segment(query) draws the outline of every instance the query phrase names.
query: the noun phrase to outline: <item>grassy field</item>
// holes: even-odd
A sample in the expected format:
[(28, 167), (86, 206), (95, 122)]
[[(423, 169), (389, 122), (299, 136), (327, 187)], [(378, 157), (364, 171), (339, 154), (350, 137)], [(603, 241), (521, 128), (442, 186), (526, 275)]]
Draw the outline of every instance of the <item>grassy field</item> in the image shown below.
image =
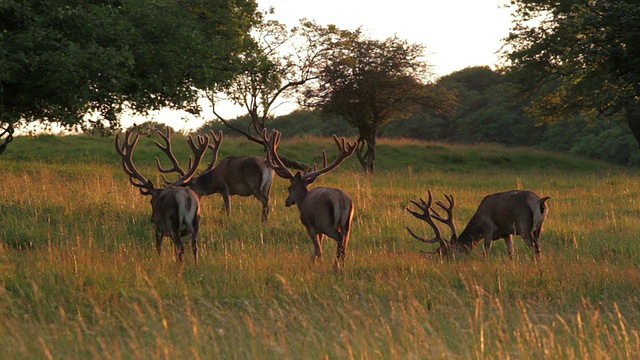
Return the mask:
[[(640, 352), (640, 185), (638, 171), (527, 149), (510, 149), (488, 146), (465, 147), (405, 141), (380, 141), (376, 175), (363, 175), (354, 157), (312, 185), (341, 187), (353, 196), (356, 212), (344, 274), (332, 272), (335, 241), (325, 240), (325, 258), (319, 264), (311, 265), (312, 246), (294, 208), (284, 208), (287, 181), (275, 179), (271, 216), (266, 226), (260, 223), (261, 204), (254, 198), (233, 198), (231, 218), (224, 217), (221, 196), (204, 197), (199, 267), (187, 251), (184, 267), (178, 267), (168, 238), (160, 257), (154, 250), (149, 201), (130, 185), (119, 164), (111, 139), (42, 136), (16, 139), (0, 159), (0, 358), (102, 359), (162, 358), (223, 359), (432, 359), (634, 359)], [(423, 197), (430, 188), (438, 199), (451, 192), (457, 199), (456, 222), (460, 231), (481, 200), (488, 193), (519, 188), (553, 196), (542, 237), (542, 259), (537, 263), (520, 237), (516, 242), (516, 258), (510, 261), (503, 242), (496, 243), (487, 259), (477, 247), (470, 256), (451, 260), (422, 255), (421, 251), (432, 249), (408, 236), (405, 226), (431, 237), (430, 229), (403, 210), (413, 198)], [(331, 139), (283, 139), (279, 153), (306, 161), (319, 161), (321, 149), (335, 150)], [(153, 139), (143, 138), (135, 160), (144, 173), (156, 179)], [(260, 148), (241, 140), (226, 138), (220, 155), (260, 153)], [(186, 158), (186, 144), (176, 136), (177, 153)]]

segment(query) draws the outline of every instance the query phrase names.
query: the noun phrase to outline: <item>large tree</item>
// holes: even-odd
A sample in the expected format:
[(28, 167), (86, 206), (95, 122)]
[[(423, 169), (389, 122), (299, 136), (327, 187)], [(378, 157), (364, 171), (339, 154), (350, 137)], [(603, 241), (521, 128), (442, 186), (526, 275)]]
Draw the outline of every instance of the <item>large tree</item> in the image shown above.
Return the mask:
[(424, 47), (419, 44), (411, 44), (397, 37), (392, 37), (382, 41), (368, 38), (360, 31), (354, 31), (349, 39), (344, 38), (339, 51), (333, 51), (328, 61), (322, 64), (317, 81), (310, 82), (304, 91), (302, 103), (307, 106), (320, 109), (324, 112), (339, 115), (359, 130), (357, 156), (365, 172), (373, 172), (375, 165), (375, 152), (377, 133), (381, 126), (395, 119), (408, 117), (419, 107), (449, 110), (453, 104), (453, 96), (445, 91), (437, 91), (429, 79), (428, 65), (424, 56)]
[[(276, 20), (268, 20), (254, 27), (252, 34), (253, 41), (247, 43), (241, 58), (241, 72), (227, 82), (214, 83), (203, 86), (205, 95), (212, 105), (214, 117), (228, 128), (243, 135), (249, 140), (264, 146), (262, 137), (263, 131), (268, 130), (268, 122), (273, 119), (273, 111), (288, 101), (292, 101), (300, 87), (318, 77), (318, 70), (336, 48), (341, 38), (348, 36), (349, 32), (338, 29), (334, 26), (321, 26), (312, 21), (301, 19), (299, 26), (289, 28)], [(240, 106), (246, 110), (250, 120), (244, 128), (238, 126), (221, 114), (216, 107), (218, 103), (229, 102)], [(307, 165), (288, 158), (281, 158), (287, 166), (299, 169), (305, 169)]]
[(260, 19), (254, 0), (211, 0), (207, 1), (145, 0), (74, 1), (66, 0), (31, 1), (3, 0), (0, 4), (0, 121), (14, 123), (20, 120), (27, 121), (55, 122), (69, 127), (84, 124), (86, 114), (95, 114), (95, 124), (118, 127), (120, 112), (128, 107), (137, 113), (167, 107), (197, 112), (198, 84), (227, 81), (235, 73), (239, 51), (248, 37), (251, 27)]
[[(214, 116), (228, 127), (257, 143), (263, 144), (262, 133), (268, 127), (267, 122), (273, 118), (273, 111), (287, 101), (291, 101), (301, 86), (318, 77), (318, 69), (326, 60), (342, 37), (349, 33), (332, 26), (324, 27), (302, 18), (299, 26), (289, 28), (285, 25), (274, 20), (265, 21), (255, 27), (252, 33), (253, 42), (248, 42), (241, 59), (243, 70), (229, 82), (212, 84), (206, 87), (205, 95), (212, 105)], [(215, 105), (229, 101), (245, 109), (251, 120), (246, 128), (237, 127), (219, 112)]]
[(514, 24), (506, 41), (504, 56), (511, 74), (523, 92), (531, 98), (530, 112), (535, 117), (550, 122), (579, 115), (589, 118), (609, 116), (625, 119), (636, 139), (640, 142), (640, 69), (640, 4), (635, 0), (583, 0), (579, 1), (561, 0), (552, 2), (545, 0), (512, 0)]

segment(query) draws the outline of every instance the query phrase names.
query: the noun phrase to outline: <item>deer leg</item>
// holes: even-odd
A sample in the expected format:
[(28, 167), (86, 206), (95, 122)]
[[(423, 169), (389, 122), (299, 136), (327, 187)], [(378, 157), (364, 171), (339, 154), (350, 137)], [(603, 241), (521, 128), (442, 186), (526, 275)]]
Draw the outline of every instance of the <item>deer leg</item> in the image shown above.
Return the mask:
[(347, 246), (345, 239), (342, 235), (340, 235), (341, 239), (337, 239), (337, 248), (336, 259), (334, 263), (334, 271), (338, 272), (342, 269), (344, 268), (344, 264), (346, 256), (346, 244)]
[(334, 264), (334, 270), (339, 271), (341, 267), (343, 267), (345, 256), (346, 258), (346, 249), (348, 238), (341, 232), (335, 229), (331, 229), (326, 235), (334, 239), (337, 243), (336, 258)]
[(264, 223), (267, 221), (270, 208), (269, 207), (269, 201), (268, 197), (264, 194), (260, 193), (254, 194), (254, 198), (255, 197), (261, 202), (263, 206), (262, 209), (262, 222)]
[(163, 235), (157, 230), (155, 232), (155, 238), (156, 248), (159, 256), (160, 254), (161, 256), (161, 251), (163, 239)]
[(322, 258), (322, 247), (323, 235), (320, 233), (316, 233), (315, 230), (309, 230), (309, 235), (311, 236), (312, 240), (314, 243), (314, 254), (312, 257), (312, 262), (314, 263)]
[(198, 249), (197, 240), (199, 232), (199, 219), (196, 219), (196, 220), (193, 225), (193, 229), (191, 233), (191, 235), (192, 249), (195, 261), (195, 265), (198, 266)]
[(231, 197), (228, 191), (226, 191), (222, 193), (224, 205), (224, 210), (228, 216), (229, 214), (230, 216), (231, 207), (231, 203), (230, 205), (231, 199)]
[(504, 237), (505, 243), (507, 247), (508, 253), (510, 258), (513, 259), (514, 253), (514, 244), (513, 239), (511, 235), (508, 235)]
[(489, 255), (494, 237), (494, 227), (491, 225), (486, 225), (483, 229), (482, 235), (484, 239), (483, 250), (484, 248), (484, 255), (488, 256)]
[(483, 247), (485, 257), (486, 256), (488, 256), (490, 252), (492, 244), (492, 242), (489, 237), (485, 237)]
[(184, 261), (183, 260), (184, 254), (184, 245), (180, 237), (179, 233), (172, 232), (171, 236), (173, 240), (174, 244), (174, 251), (176, 255), (177, 260), (180, 262)]
[(533, 249), (534, 254), (534, 258), (539, 258), (541, 252), (539, 244), (538, 238), (535, 237), (533, 232), (525, 232), (522, 236), (527, 245)]

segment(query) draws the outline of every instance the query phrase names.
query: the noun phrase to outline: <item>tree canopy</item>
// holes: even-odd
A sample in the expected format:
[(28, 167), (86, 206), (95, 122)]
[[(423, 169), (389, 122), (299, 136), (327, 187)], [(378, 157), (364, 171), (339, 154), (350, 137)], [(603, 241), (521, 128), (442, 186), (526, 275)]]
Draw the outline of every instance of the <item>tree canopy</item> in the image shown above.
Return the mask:
[(536, 117), (549, 122), (580, 115), (588, 119), (604, 116), (625, 118), (636, 139), (640, 142), (640, 65), (640, 4), (634, 0), (588, 0), (578, 1), (562, 0), (551, 2), (544, 0), (515, 0), (511, 2), (514, 9), (514, 25), (506, 41), (504, 55), (510, 73), (522, 92), (531, 97), (530, 112)]
[(367, 38), (358, 30), (343, 40), (339, 51), (334, 51), (320, 69), (317, 81), (309, 83), (304, 92), (302, 102), (305, 106), (319, 109), (325, 112), (339, 115), (359, 130), (359, 144), (357, 154), (361, 164), (366, 172), (374, 172), (376, 139), (378, 128), (396, 118), (406, 118), (420, 106), (445, 110), (453, 105), (453, 98), (448, 92), (436, 92), (429, 80), (428, 65), (425, 58), (423, 45), (411, 44), (397, 37), (392, 37), (382, 41)]
[(198, 87), (204, 84), (227, 81), (237, 72), (239, 51), (247, 40), (250, 29), (259, 19), (254, 0), (219, 0), (197, 1), (158, 0), (153, 2), (144, 0), (77, 1), (61, 0), (34, 1), (3, 0), (0, 4), (0, 119), (11, 124), (21, 120), (27, 121), (55, 122), (67, 126), (82, 125), (86, 114), (98, 114), (95, 124), (103, 124), (102, 119), (111, 127), (119, 126), (118, 116), (123, 109), (129, 108), (138, 113), (165, 107), (197, 112)]
[[(233, 130), (244, 135), (250, 140), (262, 144), (262, 131), (267, 128), (267, 121), (272, 119), (272, 111), (286, 99), (291, 100), (302, 85), (316, 78), (320, 64), (324, 62), (345, 32), (333, 26), (324, 27), (302, 18), (299, 26), (289, 28), (273, 19), (256, 25), (252, 33), (253, 42), (249, 43), (242, 57), (242, 69), (232, 81), (207, 88), (206, 95), (212, 104), (216, 118)], [(216, 111), (215, 104), (225, 100), (244, 107), (252, 120), (244, 130), (233, 125)]]

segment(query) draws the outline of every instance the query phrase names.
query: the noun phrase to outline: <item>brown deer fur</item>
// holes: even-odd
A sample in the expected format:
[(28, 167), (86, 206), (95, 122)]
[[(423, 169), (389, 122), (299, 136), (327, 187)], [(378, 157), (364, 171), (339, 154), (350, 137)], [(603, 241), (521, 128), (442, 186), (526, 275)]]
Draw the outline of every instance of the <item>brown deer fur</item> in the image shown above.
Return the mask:
[[(440, 248), (435, 251), (450, 255), (459, 250), (470, 252), (476, 244), (484, 239), (484, 251), (487, 255), (491, 248), (492, 240), (505, 239), (510, 257), (514, 254), (512, 235), (520, 235), (528, 246), (532, 248), (535, 257), (539, 256), (541, 251), (539, 241), (544, 221), (548, 212), (548, 207), (546, 203), (550, 196), (541, 197), (533, 192), (526, 190), (512, 190), (488, 195), (482, 200), (475, 213), (469, 221), (460, 235), (457, 235), (453, 217), (454, 199), (452, 195), (445, 195), (448, 201), (448, 205), (441, 201), (435, 203), (447, 213), (445, 218), (431, 207), (432, 201), (431, 191), (428, 191), (428, 200), (410, 201), (421, 209), (422, 213), (406, 208), (409, 212), (417, 218), (425, 221), (434, 229), (435, 237), (428, 240), (417, 235), (407, 227), (411, 235), (421, 241), (429, 243), (440, 243)], [(451, 230), (451, 239), (443, 238), (440, 231), (435, 223), (434, 219), (449, 226)]]
[(263, 223), (267, 221), (269, 212), (269, 196), (272, 185), (274, 174), (274, 170), (269, 167), (266, 158), (258, 156), (230, 156), (220, 161), (214, 168), (199, 175), (191, 179), (186, 185), (200, 195), (210, 195), (218, 193), (222, 195), (226, 213), (230, 214), (230, 200), (233, 195), (244, 196), (254, 196), (263, 204), (262, 219)]
[(269, 145), (267, 158), (271, 166), (280, 177), (290, 180), (289, 193), (285, 203), (287, 207), (296, 204), (300, 213), (300, 218), (314, 244), (313, 262), (322, 257), (322, 246), (323, 236), (326, 235), (334, 239), (337, 243), (336, 258), (333, 269), (337, 271), (344, 267), (344, 261), (350, 233), (350, 229), (354, 211), (351, 197), (345, 192), (336, 188), (319, 187), (308, 190), (308, 186), (320, 176), (331, 171), (354, 153), (357, 144), (348, 142), (344, 139), (339, 139), (334, 136), (334, 140), (339, 150), (338, 156), (331, 164), (327, 165), (326, 156), (323, 151), (324, 167), (321, 169), (303, 173), (299, 172), (295, 174), (283, 164), (277, 153), (280, 136), (280, 132), (274, 131), (269, 139), (265, 131), (264, 138)]
[(142, 195), (150, 195), (152, 208), (151, 221), (155, 226), (155, 239), (158, 252), (160, 255), (163, 238), (168, 236), (173, 240), (177, 259), (182, 263), (184, 252), (184, 245), (181, 238), (187, 235), (191, 235), (192, 248), (196, 265), (198, 264), (198, 251), (197, 242), (200, 218), (199, 195), (191, 189), (182, 186), (193, 176), (208, 147), (209, 140), (207, 136), (197, 136), (197, 143), (190, 137), (188, 142), (194, 157), (188, 172), (183, 172), (181, 177), (164, 188), (156, 188), (153, 183), (141, 174), (134, 164), (132, 157), (139, 138), (138, 134), (132, 137), (132, 132), (127, 131), (124, 136), (122, 147), (119, 142), (120, 136), (116, 134), (115, 141), (116, 152), (120, 155), (123, 168), (133, 186), (137, 187)]

